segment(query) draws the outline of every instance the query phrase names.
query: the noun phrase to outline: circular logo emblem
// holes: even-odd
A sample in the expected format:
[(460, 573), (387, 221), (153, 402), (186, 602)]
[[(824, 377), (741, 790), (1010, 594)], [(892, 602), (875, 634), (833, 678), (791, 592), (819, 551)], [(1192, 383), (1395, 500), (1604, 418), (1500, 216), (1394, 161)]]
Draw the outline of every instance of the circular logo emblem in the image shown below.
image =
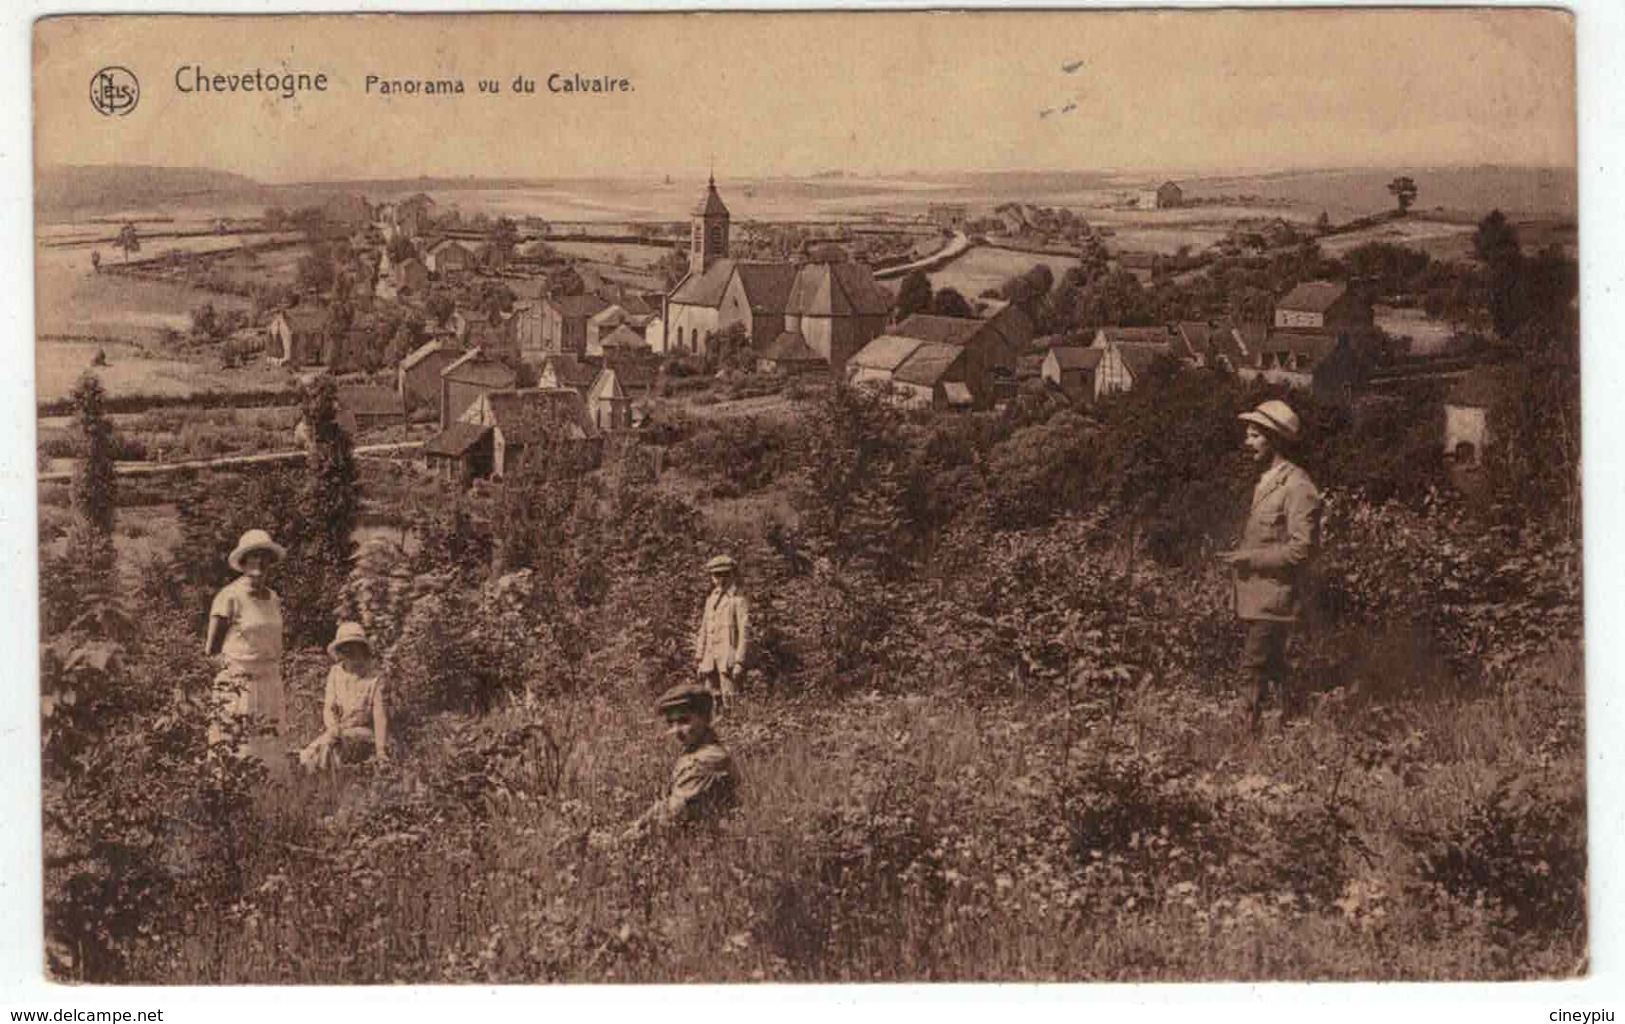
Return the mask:
[(140, 93), (138, 80), (132, 71), (120, 66), (108, 66), (96, 72), (90, 83), (90, 102), (96, 111), (106, 116), (121, 116), (129, 114), (137, 105)]

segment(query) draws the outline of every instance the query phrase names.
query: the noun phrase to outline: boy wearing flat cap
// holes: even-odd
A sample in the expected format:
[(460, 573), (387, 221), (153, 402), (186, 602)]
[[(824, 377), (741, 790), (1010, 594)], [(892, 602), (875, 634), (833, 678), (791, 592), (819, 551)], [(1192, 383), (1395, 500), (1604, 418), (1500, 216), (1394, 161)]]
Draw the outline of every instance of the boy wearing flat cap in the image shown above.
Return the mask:
[(667, 792), (650, 806), (623, 834), (622, 839), (635, 838), (654, 830), (691, 823), (714, 820), (738, 805), (737, 782), (731, 755), (718, 739), (712, 727), (713, 694), (698, 683), (683, 683), (668, 690), (656, 701), (656, 711), (666, 720), (668, 732), (681, 747), (681, 753), (675, 762)]
[(1260, 725), (1263, 701), (1273, 689), (1285, 707), (1288, 701), (1286, 648), (1291, 626), (1300, 618), (1306, 569), (1320, 542), (1321, 494), (1305, 471), (1288, 459), (1286, 452), (1300, 441), (1301, 427), (1297, 414), (1283, 401), (1269, 400), (1238, 417), (1246, 424), (1245, 448), (1260, 471), (1239, 547), (1218, 557), (1234, 569), (1236, 614), (1246, 627), (1242, 666), (1252, 685), (1251, 712), (1254, 729)]
[(737, 564), (731, 556), (722, 554), (709, 560), (705, 567), (713, 582), (713, 588), (706, 600), (699, 629), (695, 639), (696, 674), (720, 704), (724, 704), (733, 699), (744, 676), (748, 647), (749, 609), (747, 600), (737, 587)]

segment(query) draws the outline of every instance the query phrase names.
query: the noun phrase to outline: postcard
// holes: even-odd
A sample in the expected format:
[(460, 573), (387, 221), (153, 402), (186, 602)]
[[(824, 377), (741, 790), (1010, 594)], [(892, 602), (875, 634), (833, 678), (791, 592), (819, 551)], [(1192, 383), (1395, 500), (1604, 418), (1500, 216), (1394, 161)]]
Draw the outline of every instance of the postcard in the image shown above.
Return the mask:
[(1504, 8), (45, 17), (32, 30), (44, 976), (99, 985), (1425, 981), (1571, 979), (1589, 970), (1583, 631), (1575, 19), (1567, 11)]

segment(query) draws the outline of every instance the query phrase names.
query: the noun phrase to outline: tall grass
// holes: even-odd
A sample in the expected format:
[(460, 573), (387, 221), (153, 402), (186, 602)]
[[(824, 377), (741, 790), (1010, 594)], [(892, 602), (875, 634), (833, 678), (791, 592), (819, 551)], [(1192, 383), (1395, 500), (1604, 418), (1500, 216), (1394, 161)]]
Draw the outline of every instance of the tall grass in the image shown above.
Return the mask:
[[(1581, 792), (1579, 654), (1563, 648), (1478, 698), (1435, 705), (1424, 718), (1405, 706), (1354, 706), (1343, 690), (1323, 695), (1304, 716), (1252, 738), (1239, 700), (1201, 692), (1187, 680), (1163, 679), (1127, 698), (1113, 729), (1074, 733), (1066, 701), (1052, 698), (975, 703), (908, 697), (743, 702), (719, 727), (741, 766), (745, 805), (722, 829), (603, 849), (582, 837), (613, 832), (659, 792), (673, 750), (639, 699), (607, 692), (568, 706), (508, 707), (479, 719), (440, 718), (416, 736), (403, 769), (294, 780), (264, 792), (242, 850), (245, 898), (234, 907), (199, 906), (193, 928), (141, 968), (145, 980), (185, 983), (448, 981), (1069, 980), (1488, 978), (1571, 973), (1584, 961), (1584, 930), (1527, 931), (1495, 911), (1499, 894), (1446, 893), (1424, 880), (1424, 854), (1453, 844), (1469, 849), (1470, 810), (1503, 780), (1539, 764), (1558, 791)], [(525, 758), (500, 754), (500, 738), (528, 725), (564, 729), (578, 739), (561, 777), (544, 780)], [(1547, 877), (1550, 887), (1583, 885), (1583, 879)]]

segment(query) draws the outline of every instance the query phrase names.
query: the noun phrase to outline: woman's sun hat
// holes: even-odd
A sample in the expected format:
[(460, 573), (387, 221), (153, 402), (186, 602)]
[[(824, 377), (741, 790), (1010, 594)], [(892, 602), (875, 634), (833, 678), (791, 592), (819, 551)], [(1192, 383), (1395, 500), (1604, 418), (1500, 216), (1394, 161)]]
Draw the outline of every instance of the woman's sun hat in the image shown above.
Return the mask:
[(236, 547), (228, 557), (228, 563), (233, 570), (239, 572), (243, 571), (242, 559), (248, 554), (255, 551), (263, 551), (272, 554), (278, 562), (286, 558), (286, 550), (274, 541), (266, 531), (258, 529), (251, 529), (242, 535)]
[(361, 624), (356, 622), (344, 622), (338, 626), (334, 640), (326, 646), (329, 655), (337, 659), (339, 650), (346, 645), (358, 643), (366, 647), (369, 653), (374, 653), (374, 649)]

